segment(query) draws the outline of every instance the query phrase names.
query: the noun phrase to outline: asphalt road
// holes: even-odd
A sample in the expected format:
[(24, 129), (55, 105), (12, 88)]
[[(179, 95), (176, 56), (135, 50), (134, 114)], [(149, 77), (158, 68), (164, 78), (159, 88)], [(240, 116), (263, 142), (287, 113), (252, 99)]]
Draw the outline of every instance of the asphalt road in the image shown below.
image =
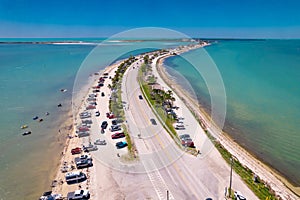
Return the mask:
[[(224, 195), (225, 187), (228, 187), (229, 181), (230, 168), (214, 147), (204, 157), (200, 156), (196, 157), (183, 152), (170, 136), (156, 117), (147, 103), (145, 99), (140, 100), (138, 96), (142, 94), (137, 79), (138, 71), (141, 61), (134, 63), (127, 71), (124, 76), (122, 86), (122, 101), (124, 101), (124, 109), (130, 133), (136, 145), (142, 166), (134, 168), (136, 173), (145, 175), (145, 181), (150, 181), (153, 187), (153, 199), (167, 199), (167, 190), (169, 194), (169, 199), (205, 199), (209, 197), (215, 199), (224, 199)], [(233, 177), (233, 187), (239, 190), (249, 199), (258, 199), (246, 186), (234, 172)], [(191, 113), (185, 112), (183, 117), (188, 121), (193, 117)], [(203, 152), (206, 145), (200, 144), (198, 147)], [(150, 119), (154, 119), (158, 124), (154, 125), (151, 123)], [(201, 130), (200, 125), (193, 123), (197, 129)], [(203, 132), (197, 131), (197, 134), (204, 134)]]

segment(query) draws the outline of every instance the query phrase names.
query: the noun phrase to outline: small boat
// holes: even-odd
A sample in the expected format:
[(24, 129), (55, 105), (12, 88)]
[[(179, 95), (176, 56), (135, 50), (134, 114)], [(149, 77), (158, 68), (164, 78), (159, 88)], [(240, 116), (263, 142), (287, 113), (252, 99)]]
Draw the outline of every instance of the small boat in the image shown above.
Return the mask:
[(31, 131), (26, 131), (28, 132), (25, 132), (21, 135), (25, 136), (31, 134)]
[(25, 129), (28, 128), (28, 125), (23, 125), (22, 124), (21, 129)]
[(47, 116), (51, 113), (48, 112), (46, 112), (45, 115)]
[(40, 117), (36, 116), (32, 118), (34, 119), (32, 120), (36, 120)]
[(62, 89), (59, 91), (63, 92), (67, 92), (67, 89)]
[(62, 104), (61, 103), (56, 106), (58, 107), (62, 107)]

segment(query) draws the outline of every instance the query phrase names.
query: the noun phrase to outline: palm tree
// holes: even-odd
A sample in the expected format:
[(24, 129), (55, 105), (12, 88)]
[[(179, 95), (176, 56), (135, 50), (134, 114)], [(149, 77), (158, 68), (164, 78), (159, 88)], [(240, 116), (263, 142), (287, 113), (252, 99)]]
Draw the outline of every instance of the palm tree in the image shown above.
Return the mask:
[(169, 103), (169, 105), (170, 103), (173, 108), (173, 103), (175, 100), (175, 98), (173, 96), (173, 92), (170, 90), (168, 90), (166, 94), (166, 99)]
[(173, 96), (173, 92), (170, 90), (168, 90), (167, 93), (171, 98)]

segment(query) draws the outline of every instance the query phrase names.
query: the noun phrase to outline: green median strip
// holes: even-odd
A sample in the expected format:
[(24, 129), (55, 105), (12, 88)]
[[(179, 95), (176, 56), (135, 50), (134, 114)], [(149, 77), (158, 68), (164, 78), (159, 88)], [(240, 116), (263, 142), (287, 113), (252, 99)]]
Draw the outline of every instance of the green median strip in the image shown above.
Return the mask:
[[(145, 64), (142, 64), (140, 68), (138, 74), (138, 80), (142, 93), (148, 104), (153, 111), (153, 112), (161, 122), (161, 123), (165, 129), (173, 139), (179, 148), (183, 148), (180, 142), (176, 131), (173, 125), (175, 121), (175, 119), (173, 119), (171, 115), (167, 114), (161, 104), (161, 97), (167, 95), (165, 96), (169, 96), (170, 99), (173, 99), (171, 95), (164, 91), (159, 91), (163, 94), (157, 95), (151, 95), (153, 92), (151, 86), (153, 83), (153, 78), (152, 76), (148, 76), (148, 80), (146, 82), (144, 79), (147, 73), (150, 72), (151, 74), (151, 68)], [(185, 151), (193, 155), (198, 155), (197, 149), (188, 147), (183, 149), (185, 150)]]
[[(109, 109), (112, 113), (123, 121), (125, 121), (125, 113), (124, 113), (122, 100), (121, 93), (122, 95), (121, 87), (122, 79), (125, 72), (131, 64), (135, 61), (134, 57), (130, 56), (130, 57), (119, 65), (115, 73), (115, 75), (112, 79), (112, 84), (110, 87), (112, 91), (114, 91), (111, 96), (112, 99), (109, 102)], [(136, 158), (136, 153), (135, 148), (132, 141), (129, 133), (125, 124), (121, 124), (124, 131), (125, 137), (125, 139), (128, 145), (127, 147), (128, 149), (128, 156), (124, 159), (128, 160), (132, 160)]]

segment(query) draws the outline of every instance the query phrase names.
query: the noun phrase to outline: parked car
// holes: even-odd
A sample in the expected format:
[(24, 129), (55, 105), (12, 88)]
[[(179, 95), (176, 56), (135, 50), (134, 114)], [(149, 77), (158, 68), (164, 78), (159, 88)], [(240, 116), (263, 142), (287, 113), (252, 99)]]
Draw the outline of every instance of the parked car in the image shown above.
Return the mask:
[(88, 105), (86, 108), (87, 110), (96, 109), (96, 106), (92, 105)]
[(79, 138), (88, 136), (91, 134), (87, 131), (85, 131), (77, 133), (77, 135)]
[(67, 199), (70, 200), (83, 200), (88, 199), (90, 198), (90, 194), (88, 190), (77, 190), (73, 192), (69, 192), (67, 195)]
[(128, 144), (126, 142), (122, 141), (121, 142), (117, 142), (116, 145), (117, 148), (120, 149), (126, 147)]
[(48, 192), (44, 192), (43, 195), (38, 199), (41, 200), (59, 200), (63, 199), (62, 195), (60, 194), (53, 194), (52, 191), (46, 191)]
[(186, 147), (195, 148), (194, 143), (192, 140), (193, 139), (184, 139), (186, 140), (181, 140), (181, 142), (182, 146)]
[(120, 131), (122, 130), (120, 125), (112, 125), (110, 129), (111, 132)]
[(91, 128), (91, 125), (86, 123), (82, 123), (81, 126)]
[(194, 143), (190, 137), (190, 135), (188, 134), (183, 134), (179, 136), (179, 137), (181, 141), (182, 146), (187, 147), (195, 148)]
[(87, 101), (96, 101), (96, 98), (94, 97), (91, 97), (87, 98)]
[(113, 115), (112, 113), (111, 115), (107, 117), (110, 119), (114, 119), (115, 117), (114, 113)]
[(186, 127), (182, 124), (176, 124), (175, 127), (175, 129), (180, 130), (184, 130), (185, 128)]
[(90, 102), (89, 105), (96, 106), (98, 104), (95, 102)]
[(103, 121), (101, 125), (102, 130), (103, 129), (106, 129), (108, 125), (108, 122), (107, 121)]
[(80, 113), (80, 115), (79, 115), (81, 119), (90, 118), (91, 117), (91, 113), (87, 112), (82, 112), (84, 113)]
[(81, 159), (77, 161), (76, 164), (77, 169), (80, 169), (93, 166), (93, 164), (91, 160), (87, 159)]
[(78, 126), (78, 131), (76, 132), (82, 132), (89, 131), (89, 128), (88, 127), (80, 126), (79, 128)]
[(87, 124), (92, 124), (94, 122), (91, 120), (82, 120), (82, 123)]
[(111, 119), (115, 118), (115, 115), (111, 113), (106, 113), (107, 118)]
[(246, 198), (242, 195), (240, 191), (235, 191), (234, 194), (235, 199), (238, 200), (246, 200)]
[(96, 117), (100, 116), (100, 112), (98, 111), (96, 111), (95, 114)]
[(91, 155), (85, 154), (81, 155), (80, 157), (76, 157), (75, 159), (75, 163), (80, 160), (86, 160), (84, 159), (91, 160), (92, 162), (92, 158)]
[(125, 137), (125, 134), (122, 132), (118, 133), (116, 133), (111, 136), (112, 139), (116, 139)]
[(65, 178), (66, 182), (69, 184), (81, 182), (86, 180), (87, 177), (86, 176), (84, 173), (77, 171), (73, 172), (70, 172), (66, 173)]
[(178, 137), (181, 139), (189, 139), (190, 137), (190, 135), (188, 134), (183, 134)]
[(105, 140), (103, 140), (97, 139), (94, 143), (94, 145), (106, 145), (107, 144)]
[(72, 155), (76, 154), (80, 154), (82, 151), (83, 150), (79, 147), (77, 147), (71, 150)]
[(83, 146), (84, 153), (85, 152), (95, 151), (98, 150), (98, 147), (90, 143), (88, 146)]
[(143, 96), (141, 95), (139, 95), (139, 99), (142, 100), (143, 98)]
[(156, 120), (152, 118), (150, 120), (152, 124), (153, 125), (157, 125)]
[(96, 89), (91, 92), (95, 93), (100, 92), (100, 90), (98, 89)]
[(101, 96), (104, 97), (105, 95), (104, 91), (103, 93), (102, 91)]
[(118, 123), (116, 119), (112, 120), (112, 125), (117, 125)]

